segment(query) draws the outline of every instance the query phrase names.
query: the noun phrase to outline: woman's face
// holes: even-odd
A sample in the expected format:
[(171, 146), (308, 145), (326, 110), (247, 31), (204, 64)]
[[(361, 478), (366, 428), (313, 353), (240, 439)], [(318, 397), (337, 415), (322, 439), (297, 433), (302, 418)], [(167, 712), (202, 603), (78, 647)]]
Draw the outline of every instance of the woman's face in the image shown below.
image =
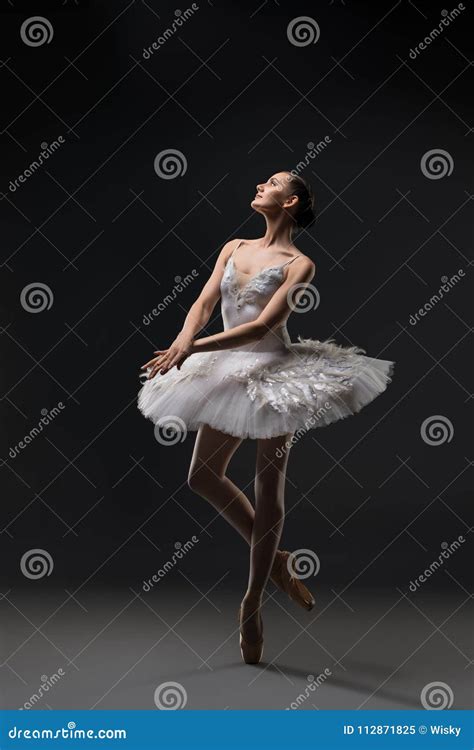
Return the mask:
[(288, 208), (292, 205), (292, 201), (289, 197), (290, 193), (289, 184), (289, 174), (286, 172), (281, 172), (273, 175), (264, 183), (259, 183), (256, 187), (256, 194), (251, 203), (251, 207), (255, 210), (262, 213), (271, 215), (279, 213), (282, 208)]

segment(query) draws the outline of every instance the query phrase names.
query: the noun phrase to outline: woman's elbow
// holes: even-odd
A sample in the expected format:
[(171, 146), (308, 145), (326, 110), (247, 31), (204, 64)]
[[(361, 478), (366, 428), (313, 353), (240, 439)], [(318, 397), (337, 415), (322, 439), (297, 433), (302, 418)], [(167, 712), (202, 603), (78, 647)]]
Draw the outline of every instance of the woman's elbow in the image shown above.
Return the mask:
[(255, 340), (260, 340), (266, 335), (274, 328), (279, 327), (276, 325), (271, 325), (262, 321), (255, 321), (253, 330), (254, 332)]
[(216, 300), (210, 297), (204, 297), (206, 298), (199, 297), (193, 304), (192, 308), (195, 314), (196, 314), (200, 317), (209, 319), (212, 314), (216, 304)]

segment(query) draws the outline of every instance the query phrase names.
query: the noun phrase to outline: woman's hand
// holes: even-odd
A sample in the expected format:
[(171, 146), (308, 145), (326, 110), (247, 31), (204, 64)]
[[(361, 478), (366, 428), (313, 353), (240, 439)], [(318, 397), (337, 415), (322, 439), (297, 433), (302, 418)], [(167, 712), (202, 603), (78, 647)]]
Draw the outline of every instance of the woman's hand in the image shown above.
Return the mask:
[(162, 375), (167, 372), (175, 365), (179, 371), (184, 361), (192, 354), (192, 349), (193, 339), (178, 336), (168, 349), (154, 351), (155, 357), (141, 367), (142, 371), (151, 368), (146, 379), (151, 379), (156, 375), (159, 370)]

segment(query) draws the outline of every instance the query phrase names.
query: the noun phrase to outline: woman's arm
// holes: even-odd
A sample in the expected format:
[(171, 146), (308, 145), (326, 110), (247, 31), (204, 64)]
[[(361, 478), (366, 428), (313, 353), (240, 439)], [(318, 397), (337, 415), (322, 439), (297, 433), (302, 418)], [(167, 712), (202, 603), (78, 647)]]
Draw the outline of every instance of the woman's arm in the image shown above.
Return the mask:
[(191, 353), (205, 352), (209, 352), (222, 349), (229, 349), (251, 343), (262, 338), (267, 329), (257, 324), (257, 321), (252, 321), (226, 330), (214, 335), (194, 340), (191, 346)]
[(142, 369), (151, 368), (148, 379), (153, 378), (158, 371), (163, 375), (175, 365), (179, 369), (186, 358), (194, 353), (215, 351), (223, 349), (232, 349), (259, 340), (270, 330), (285, 322), (297, 303), (299, 297), (315, 274), (315, 265), (309, 258), (303, 258), (290, 266), (286, 280), (275, 293), (256, 320), (226, 330), (214, 335), (188, 342), (184, 348), (173, 345), (167, 350), (159, 350), (155, 352), (158, 356), (143, 365)]
[(220, 297), (220, 285), (226, 262), (237, 241), (233, 240), (224, 244), (218, 257), (211, 275), (203, 287), (198, 297), (189, 309), (182, 328), (177, 337), (177, 338), (191, 341), (198, 332), (207, 324)]
[[(270, 330), (282, 324), (288, 317), (297, 302), (295, 298), (297, 290), (299, 296), (304, 290), (305, 285), (309, 283), (315, 274), (315, 265), (309, 258), (303, 258), (290, 265), (286, 280), (279, 288), (262, 311), (258, 318), (253, 321), (232, 328), (214, 335), (195, 340), (191, 345), (191, 353), (205, 352), (238, 347), (259, 340)], [(294, 289), (296, 284), (299, 289)]]
[(176, 336), (176, 340), (185, 340), (191, 342), (197, 333), (203, 329), (210, 319), (214, 306), (211, 306), (202, 301), (198, 298), (190, 307), (181, 330)]
[(218, 257), (211, 275), (203, 287), (196, 301), (191, 305), (182, 328), (168, 349), (155, 351), (154, 354), (159, 356), (155, 357), (141, 367), (142, 370), (149, 370), (148, 379), (152, 378), (160, 368), (162, 375), (175, 364), (179, 368), (182, 362), (191, 352), (192, 341), (196, 333), (202, 329), (209, 320), (220, 295), (220, 286), (226, 263), (230, 254), (240, 240), (233, 240), (224, 244)]

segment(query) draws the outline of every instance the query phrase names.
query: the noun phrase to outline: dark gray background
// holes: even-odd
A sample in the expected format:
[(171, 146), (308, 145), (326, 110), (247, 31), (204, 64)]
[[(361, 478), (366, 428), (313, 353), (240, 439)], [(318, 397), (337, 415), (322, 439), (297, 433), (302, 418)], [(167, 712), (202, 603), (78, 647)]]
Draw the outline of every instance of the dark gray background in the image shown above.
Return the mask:
[[(312, 548), (322, 561), (317, 585), (346, 596), (358, 587), (401, 593), (440, 553), (441, 545), (463, 534), (467, 542), (425, 586), (426, 597), (444, 588), (459, 606), (469, 591), (470, 527), (470, 311), (472, 120), (468, 24), (472, 22), (472, 4), (414, 61), (408, 54), (438, 23), (443, 4), (429, 2), (201, 3), (191, 19), (147, 61), (141, 54), (173, 20), (176, 7), (168, 2), (30, 3), (4, 4), (1, 17), (2, 63), (1, 211), (2, 219), (2, 480), (1, 569), (5, 611), (14, 612), (15, 592), (31, 602), (52, 595), (51, 613), (64, 599), (96, 596), (95, 588), (131, 593), (173, 554), (175, 544), (197, 535), (201, 542), (166, 580), (167, 592), (205, 590), (226, 574), (220, 588), (246, 589), (248, 550), (242, 539), (185, 482), (196, 433), (174, 446), (161, 446), (136, 408), (139, 368), (155, 350), (170, 345), (227, 239), (261, 237), (265, 224), (249, 207), (257, 184), (278, 170), (294, 168), (307, 152), (307, 144), (331, 137), (331, 143), (304, 171), (317, 193), (318, 225), (297, 237), (296, 246), (316, 262), (315, 284), (322, 298), (318, 310), (289, 318), (289, 334), (363, 346), (369, 355), (396, 361), (394, 378), (387, 391), (358, 415), (324, 429), (311, 431), (293, 448), (289, 463), (283, 548)], [(44, 13), (55, 27), (52, 42), (35, 48), (23, 44), (18, 30), (27, 15)], [(38, 581), (27, 581), (19, 569), (22, 554), (33, 547), (47, 550), (55, 561), (53, 574)], [(256, 442), (246, 441), (230, 464), (229, 475), (252, 496)], [(167, 148), (179, 149), (187, 159), (187, 173), (172, 180), (159, 179), (152, 166), (157, 152)], [(316, 18), (322, 34), (316, 44), (299, 47), (288, 42), (287, 25), (302, 14)], [(23, 288), (34, 281), (49, 285), (55, 296), (50, 310), (29, 314), (19, 302)], [(421, 156), (435, 147), (449, 152), (455, 164), (451, 176), (429, 180), (420, 169)], [(67, 142), (13, 194), (8, 187), (47, 143), (62, 135)], [(148, 327), (142, 320), (172, 289), (177, 276), (184, 276), (197, 269), (197, 280)], [(419, 434), (424, 419), (438, 414), (453, 424), (451, 441), (429, 446)], [(461, 270), (467, 275), (414, 327), (408, 319), (438, 291), (442, 278)], [(9, 452), (59, 400), (67, 407), (18, 457), (10, 459)], [(222, 330), (218, 307), (204, 335)], [(239, 594), (228, 609), (233, 627)]]

